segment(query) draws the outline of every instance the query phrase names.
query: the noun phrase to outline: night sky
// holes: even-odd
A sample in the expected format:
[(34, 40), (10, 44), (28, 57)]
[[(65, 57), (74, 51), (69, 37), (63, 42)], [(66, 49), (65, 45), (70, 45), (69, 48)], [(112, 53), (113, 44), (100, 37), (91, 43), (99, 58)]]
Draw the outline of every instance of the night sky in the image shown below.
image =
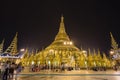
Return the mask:
[(5, 45), (4, 48), (5, 50), (10, 43), (15, 35), (16, 32), (18, 32), (18, 49), (25, 48), (33, 49), (37, 49), (41, 50), (43, 48), (47, 47), (54, 39), (58, 31), (60, 22), (60, 18), (63, 13), (64, 19), (64, 21), (67, 33), (71, 39), (78, 48), (89, 49), (87, 48), (94, 49), (98, 49), (98, 48), (103, 52), (107, 53), (111, 47), (110, 36), (109, 34), (111, 31), (118, 44), (120, 43), (120, 34), (119, 30), (120, 24), (120, 6), (118, 0), (67, 0), (37, 0), (39, 1), (33, 0), (19, 0), (21, 1), (16, 0), (12, 1), (13, 0), (3, 0), (0, 5), (1, 5), (0, 10), (0, 43), (4, 37), (5, 41)]

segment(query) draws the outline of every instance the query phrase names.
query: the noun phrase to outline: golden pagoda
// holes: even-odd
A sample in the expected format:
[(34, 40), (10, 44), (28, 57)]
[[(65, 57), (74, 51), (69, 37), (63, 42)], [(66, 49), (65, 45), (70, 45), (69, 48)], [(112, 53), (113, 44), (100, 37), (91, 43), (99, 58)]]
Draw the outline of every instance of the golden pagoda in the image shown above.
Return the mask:
[(88, 52), (89, 50), (88, 54), (87, 51), (82, 49), (78, 49), (73, 43), (70, 39), (66, 32), (64, 22), (64, 18), (62, 15), (61, 18), (59, 30), (56, 36), (55, 37), (54, 41), (47, 47), (44, 49), (42, 49), (42, 51), (34, 53), (30, 53), (29, 57), (25, 57), (29, 55), (27, 53), (22, 60), (22, 62), (24, 65), (25, 66), (36, 65), (41, 66), (45, 66), (43, 67), (47, 66), (47, 68), (55, 68), (53, 69), (58, 68), (64, 67), (65, 68), (71, 67), (74, 68), (78, 69), (76, 68), (80, 68), (83, 69), (81, 68), (91, 69), (95, 67), (102, 67), (104, 66), (109, 67), (111, 66), (106, 66), (106, 63), (108, 63), (109, 59), (108, 60), (106, 56), (105, 58), (105, 54), (102, 58), (100, 52), (100, 51), (99, 49), (97, 54), (94, 49), (93, 53), (92, 51), (91, 53), (89, 48)]
[[(75, 64), (77, 64), (78, 59), (81, 54), (82, 54), (80, 50), (76, 47), (70, 39), (65, 30), (64, 19), (63, 15), (61, 18), (61, 19), (59, 31), (56, 36), (53, 42), (47, 47), (39, 53), (38, 54), (44, 57), (45, 63), (49, 65), (58, 66), (63, 65), (61, 64), (68, 66), (75, 66)], [(39, 60), (41, 60), (40, 58)]]

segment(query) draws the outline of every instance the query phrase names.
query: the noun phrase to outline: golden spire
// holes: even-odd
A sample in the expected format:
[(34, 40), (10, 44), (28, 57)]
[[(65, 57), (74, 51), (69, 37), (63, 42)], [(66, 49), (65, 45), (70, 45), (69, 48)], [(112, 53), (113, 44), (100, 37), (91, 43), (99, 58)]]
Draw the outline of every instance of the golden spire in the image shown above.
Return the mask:
[[(54, 49), (59, 51), (60, 50), (63, 48), (66, 50), (70, 50), (68, 49), (72, 50), (71, 49), (78, 51), (80, 50), (76, 47), (74, 45), (72, 42), (73, 41), (70, 41), (69, 37), (66, 32), (65, 29), (64, 22), (64, 18), (62, 15), (61, 18), (59, 30), (56, 36), (54, 41), (46, 48), (45, 49), (45, 50), (49, 50), (53, 49), (54, 51)], [(64, 51), (63, 50), (63, 52), (64, 52)]]
[(0, 45), (0, 53), (4, 52), (3, 51), (4, 39), (3, 39), (2, 43)]
[(105, 53), (103, 53), (103, 59), (106, 59), (107, 58)]
[(61, 22), (64, 23), (64, 18), (62, 14), (61, 18)]
[(113, 36), (111, 32), (110, 31), (111, 41), (111, 47), (116, 50), (117, 48), (118, 50), (118, 45)]
[(88, 50), (88, 55), (91, 56), (91, 52), (89, 47)]
[(28, 58), (29, 56), (29, 54), (28, 49), (25, 49), (24, 58)]
[(13, 55), (17, 53), (17, 40), (18, 32), (16, 32), (16, 34), (13, 40), (10, 45), (6, 50), (5, 53), (11, 53)]
[(65, 30), (64, 22), (64, 18), (65, 17), (61, 16), (61, 19), (59, 31), (55, 38), (55, 40), (70, 40)]
[(97, 56), (101, 59), (101, 54), (99, 49), (98, 48), (98, 52)]

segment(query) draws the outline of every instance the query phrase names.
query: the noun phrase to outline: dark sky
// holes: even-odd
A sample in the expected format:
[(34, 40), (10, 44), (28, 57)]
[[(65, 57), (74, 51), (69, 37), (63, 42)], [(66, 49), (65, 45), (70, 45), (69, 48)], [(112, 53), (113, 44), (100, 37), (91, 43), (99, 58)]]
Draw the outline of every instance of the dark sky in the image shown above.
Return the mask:
[(39, 1), (33, 0), (13, 0), (15, 1), (9, 0), (3, 0), (0, 5), (0, 43), (4, 37), (5, 39), (5, 47), (7, 47), (13, 38), (16, 32), (18, 32), (18, 48), (24, 48), (28, 47), (30, 49), (37, 49), (41, 50), (41, 49), (46, 47), (47, 46), (54, 40), (55, 36), (57, 33), (59, 28), (60, 18), (63, 13), (66, 30), (71, 39), (78, 48), (83, 47), (83, 49), (89, 49), (87, 48), (94, 49), (92, 48), (98, 49), (98, 48), (103, 52), (107, 52), (110, 48), (111, 43), (110, 42), (110, 37), (109, 32), (112, 32), (114, 37), (119, 44), (120, 42), (120, 32), (119, 28), (120, 24), (120, 6), (118, 0), (37, 0)]

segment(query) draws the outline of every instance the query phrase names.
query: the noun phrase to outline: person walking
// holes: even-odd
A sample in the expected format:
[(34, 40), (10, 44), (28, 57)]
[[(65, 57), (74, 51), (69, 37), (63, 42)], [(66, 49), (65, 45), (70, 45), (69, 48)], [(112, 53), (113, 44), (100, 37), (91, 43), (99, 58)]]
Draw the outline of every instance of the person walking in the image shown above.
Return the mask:
[(13, 62), (10, 66), (9, 71), (9, 78), (13, 79), (14, 72), (15, 66), (15, 64)]
[(8, 64), (10, 63), (6, 62), (4, 68), (5, 66), (5, 71), (4, 71), (2, 80), (8, 80), (9, 70), (10, 65)]
[(3, 63), (5, 62), (1, 63), (1, 79), (3, 79), (5, 71), (5, 63)]

